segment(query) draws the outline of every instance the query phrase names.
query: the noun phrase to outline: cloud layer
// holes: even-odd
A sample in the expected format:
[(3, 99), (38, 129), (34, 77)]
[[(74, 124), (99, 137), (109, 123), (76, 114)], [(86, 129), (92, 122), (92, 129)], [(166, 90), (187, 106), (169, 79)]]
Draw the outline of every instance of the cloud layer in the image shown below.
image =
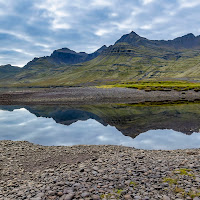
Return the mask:
[(37, 0), (32, 1), (22, 0), (0, 0), (0, 64), (10, 64), (22, 66), (35, 57), (49, 55), (53, 50), (64, 47), (67, 47), (76, 51), (85, 51), (89, 53), (94, 51), (103, 45), (111, 45), (124, 34), (128, 33), (133, 30), (142, 36), (152, 39), (171, 39), (191, 32), (196, 35), (200, 35), (199, 21), (200, 13), (199, 15), (200, 4), (200, 0), (134, 0), (136, 1), (128, 0), (75, 0), (45, 0), (41, 1)]

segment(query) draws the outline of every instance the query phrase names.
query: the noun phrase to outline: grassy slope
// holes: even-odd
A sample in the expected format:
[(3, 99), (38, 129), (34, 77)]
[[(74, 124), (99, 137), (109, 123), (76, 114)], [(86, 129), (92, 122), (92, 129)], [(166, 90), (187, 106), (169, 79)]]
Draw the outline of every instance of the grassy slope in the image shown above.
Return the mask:
[[(136, 81), (156, 81), (165, 80), (163, 81), (172, 80), (200, 80), (200, 58), (199, 51), (195, 50), (183, 50), (178, 53), (182, 56), (178, 59), (173, 56), (173, 50), (168, 50), (139, 47), (131, 47), (122, 43), (120, 47), (124, 45), (124, 48), (132, 50), (133, 54), (122, 53), (124, 52), (117, 53), (113, 52), (106, 55), (101, 55), (91, 61), (83, 63), (79, 65), (63, 66), (55, 68), (48, 63), (41, 63), (40, 66), (30, 70), (24, 70), (16, 76), (9, 79), (1, 79), (0, 86), (17, 86), (15, 87), (24, 86), (56, 86), (91, 85), (101, 85), (106, 84)], [(170, 58), (164, 60), (164, 55), (172, 54)]]

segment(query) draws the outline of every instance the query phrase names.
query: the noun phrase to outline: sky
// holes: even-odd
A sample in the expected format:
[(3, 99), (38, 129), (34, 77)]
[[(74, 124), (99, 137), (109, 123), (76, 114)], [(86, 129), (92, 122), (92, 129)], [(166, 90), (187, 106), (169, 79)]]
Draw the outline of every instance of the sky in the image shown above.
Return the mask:
[(104, 45), (110, 46), (123, 35), (134, 31), (141, 36), (151, 39), (173, 39), (191, 32), (195, 35), (200, 35), (200, 29), (199, 25), (200, 19), (200, 0), (72, 0), (0, 0), (0, 65), (9, 64), (22, 67), (29, 61), (36, 57), (46, 56), (51, 54), (53, 50), (65, 47), (69, 48), (78, 52), (83, 52), (91, 53)]

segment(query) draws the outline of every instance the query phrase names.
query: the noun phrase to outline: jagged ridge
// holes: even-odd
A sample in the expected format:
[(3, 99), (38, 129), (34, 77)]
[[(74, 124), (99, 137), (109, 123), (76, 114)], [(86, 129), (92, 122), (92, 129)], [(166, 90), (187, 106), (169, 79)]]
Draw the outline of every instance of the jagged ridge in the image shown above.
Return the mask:
[(123, 35), (115, 44), (108, 47), (104, 46), (92, 54), (87, 54), (84, 52), (77, 53), (67, 48), (56, 50), (49, 56), (46, 57), (36, 58), (23, 67), (20, 72), (15, 72), (15, 76), (10, 76), (9, 81), (2, 79), (0, 85), (6, 86), (9, 84), (13, 86), (51, 86), (96, 85), (114, 82), (141, 80), (167, 80), (171, 79), (182, 80), (200, 80), (200, 36), (196, 37), (191, 33), (173, 40), (149, 40), (133, 32), (129, 34)]

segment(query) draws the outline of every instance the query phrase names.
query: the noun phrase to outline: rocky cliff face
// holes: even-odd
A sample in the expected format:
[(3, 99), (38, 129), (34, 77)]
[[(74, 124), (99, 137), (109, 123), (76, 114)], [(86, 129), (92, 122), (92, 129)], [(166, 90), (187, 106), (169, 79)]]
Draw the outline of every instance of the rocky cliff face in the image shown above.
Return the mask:
[(126, 43), (132, 46), (136, 47), (140, 46), (151, 47), (170, 48), (179, 49), (190, 49), (195, 48), (200, 49), (200, 36), (195, 37), (192, 33), (190, 33), (181, 37), (176, 38), (172, 40), (149, 40), (143, 37), (140, 37), (139, 35), (132, 31), (130, 34), (123, 35), (115, 44), (124, 43)]
[(107, 48), (105, 45), (93, 53), (89, 54), (88, 54), (84, 52), (80, 52), (78, 53), (74, 51), (67, 48), (64, 48), (56, 50), (49, 56), (39, 58), (35, 58), (24, 66), (25, 69), (29, 69), (33, 67), (36, 67), (42, 64), (43, 66), (46, 65), (54, 67), (67, 64), (71, 65), (72, 64), (82, 63), (93, 59), (97, 57), (101, 52)]
[(176, 48), (200, 48), (200, 36), (195, 37), (194, 35), (190, 33), (191, 34), (188, 34), (182, 37), (177, 38), (173, 40), (172, 45)]
[(55, 50), (51, 55), (50, 57), (55, 63), (60, 64), (64, 63), (65, 64), (74, 64), (83, 62), (87, 60), (88, 54), (84, 52), (76, 53), (76, 52), (71, 50), (67, 48), (63, 48), (61, 49)]
[(143, 45), (145, 46), (149, 44), (150, 42), (151, 44), (151, 41), (143, 37), (140, 37), (139, 35), (132, 31), (130, 34), (123, 35), (120, 39), (116, 41), (115, 45), (121, 43), (126, 43), (132, 46), (138, 46)]
[[(122, 56), (141, 57), (149, 59), (156, 58), (154, 57), (167, 60), (177, 60), (181, 58), (182, 57), (188, 57), (186, 58), (198, 56), (198, 52), (200, 49), (200, 36), (195, 37), (192, 33), (176, 38), (173, 40), (149, 40), (145, 38), (140, 36), (134, 32), (133, 31), (129, 34), (124, 35), (118, 40), (117, 40), (115, 44), (110, 46), (105, 50), (101, 53), (105, 56)], [(191, 52), (187, 54), (186, 52), (190, 52), (189, 51)]]

